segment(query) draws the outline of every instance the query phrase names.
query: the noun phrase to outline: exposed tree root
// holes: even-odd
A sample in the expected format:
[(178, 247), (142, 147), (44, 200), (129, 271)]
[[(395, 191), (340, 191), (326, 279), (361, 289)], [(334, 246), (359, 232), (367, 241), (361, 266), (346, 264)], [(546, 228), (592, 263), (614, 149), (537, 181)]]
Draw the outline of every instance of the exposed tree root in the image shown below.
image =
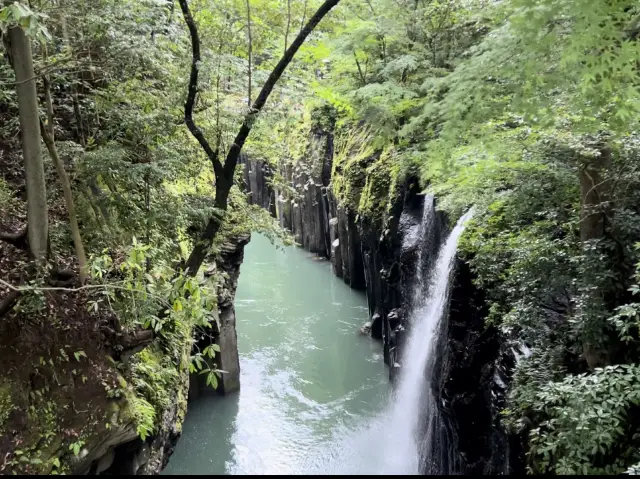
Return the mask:
[(4, 241), (14, 246), (19, 249), (24, 250), (28, 250), (27, 235), (27, 230), (25, 229), (24, 231), (15, 234), (0, 232), (0, 240)]

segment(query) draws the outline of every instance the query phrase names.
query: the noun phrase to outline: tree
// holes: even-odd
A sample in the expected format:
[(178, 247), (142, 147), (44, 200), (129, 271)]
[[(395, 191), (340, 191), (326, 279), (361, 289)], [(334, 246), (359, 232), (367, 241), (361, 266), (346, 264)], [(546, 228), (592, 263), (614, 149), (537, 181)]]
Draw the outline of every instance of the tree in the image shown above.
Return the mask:
[[(276, 84), (291, 61), (308, 36), (331, 9), (338, 4), (341, 0), (326, 0), (302, 29), (273, 70), (244, 118), (243, 122), (228, 151), (224, 163), (220, 159), (220, 141), (213, 149), (193, 119), (193, 112), (197, 91), (200, 59), (200, 40), (197, 28), (189, 8), (187, 0), (179, 0), (182, 12), (190, 33), (192, 48), (192, 64), (184, 115), (186, 126), (199, 143), (212, 164), (215, 177), (215, 206), (222, 214), (227, 210), (229, 194), (232, 187), (237, 160), (258, 115), (261, 112)], [(196, 275), (206, 256), (207, 252), (220, 228), (223, 217), (214, 215), (210, 217), (205, 229), (198, 239), (186, 263), (186, 274), (192, 276)]]
[(9, 28), (10, 59), (15, 73), (16, 88), (19, 111), (19, 117), (25, 172), (27, 196), (27, 226), (29, 250), (34, 259), (40, 263), (47, 258), (48, 242), (48, 224), (47, 197), (43, 162), (41, 154), (40, 137), (40, 126), (34, 67), (30, 41), (21, 25), (23, 19), (29, 19), (30, 12), (23, 6), (18, 3), (11, 5), (6, 1), (7, 9), (12, 8), (13, 20), (18, 24)]
[(51, 94), (50, 81), (47, 74), (43, 80), (44, 85), (47, 116), (47, 126), (40, 119), (40, 128), (43, 139), (54, 164), (62, 187), (65, 200), (71, 233), (79, 265), (79, 275), (81, 283), (85, 283), (87, 272), (87, 260), (77, 219), (75, 205), (70, 180), (55, 144), (54, 119), (53, 104)]
[(284, 53), (286, 54), (287, 47), (288, 41), (288, 37), (290, 28), (291, 20), (291, 0), (287, 0), (287, 21), (285, 34), (284, 43)]
[(248, 79), (247, 105), (250, 109), (251, 106), (252, 90), (252, 58), (253, 54), (252, 50), (253, 46), (251, 24), (251, 17), (250, 0), (246, 0), (247, 22), (248, 51), (248, 67), (247, 71)]

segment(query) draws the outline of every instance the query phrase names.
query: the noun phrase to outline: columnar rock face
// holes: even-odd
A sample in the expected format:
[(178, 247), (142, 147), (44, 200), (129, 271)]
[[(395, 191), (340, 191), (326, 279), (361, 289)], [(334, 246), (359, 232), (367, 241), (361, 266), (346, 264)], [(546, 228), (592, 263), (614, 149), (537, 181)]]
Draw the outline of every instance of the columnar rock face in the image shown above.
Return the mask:
[(220, 381), (220, 392), (227, 393), (238, 390), (240, 386), (240, 369), (237, 344), (236, 321), (234, 302), (241, 266), (244, 256), (244, 248), (250, 239), (250, 235), (230, 239), (222, 248), (220, 254), (216, 260), (216, 264), (219, 270), (225, 274), (225, 279), (223, 284), (219, 286), (218, 294), (219, 326), (217, 341), (221, 351), (217, 359), (219, 368), (225, 371)]
[[(317, 128), (312, 133), (313, 154), (279, 170), (287, 185), (274, 189), (276, 201), (275, 216), (283, 227), (290, 230), (303, 248), (330, 259), (333, 272), (353, 288), (366, 290), (371, 321), (364, 328), (375, 338), (382, 339), (385, 363), (389, 365), (392, 380), (399, 366), (401, 351), (406, 338), (408, 314), (414, 301), (413, 282), (418, 275), (418, 268), (428, 269), (434, 262), (449, 229), (446, 217), (436, 211), (434, 198), (420, 194), (419, 180), (410, 177), (399, 187), (383, 230), (380, 220), (359, 216), (334, 198), (331, 190), (332, 134)], [(513, 360), (497, 331), (485, 326), (486, 310), (482, 293), (474, 287), (469, 266), (459, 260), (451, 292), (449, 316), (443, 322), (438, 344), (437, 377), (431, 382), (438, 410), (432, 413), (437, 423), (424, 435), (424, 447), (430, 447), (431, 463), (422, 465), (426, 473), (466, 473), (504, 474), (523, 471), (519, 446), (504, 431), (499, 421)], [(252, 193), (264, 183), (265, 177), (244, 174), (253, 202), (263, 205), (270, 186), (261, 194)], [(424, 284), (421, 295), (427, 294), (429, 284)]]
[[(297, 243), (309, 251), (332, 260), (334, 273), (355, 289), (366, 289), (365, 276), (360, 234), (355, 212), (337, 202), (330, 189), (333, 154), (333, 134), (318, 127), (312, 131), (310, 155), (293, 165), (283, 166), (279, 172), (285, 181), (286, 185), (272, 186), (270, 179), (274, 176), (272, 171), (263, 161), (244, 159), (245, 190), (249, 195), (249, 202), (270, 209), (282, 226), (292, 232)], [(275, 208), (270, 201), (271, 197), (275, 197)]]
[(271, 167), (265, 162), (257, 160), (249, 161), (245, 153), (241, 153), (239, 160), (239, 164), (244, 165), (244, 181), (247, 188), (246, 192), (249, 193), (250, 203), (258, 205), (275, 215), (275, 194), (270, 182), (272, 174)]
[[(333, 134), (317, 127), (311, 134), (309, 157), (300, 159), (297, 163), (284, 166), (279, 172), (287, 184), (276, 187), (271, 185), (272, 171), (260, 161), (245, 159), (245, 188), (251, 203), (267, 208), (271, 205), (266, 199), (275, 191), (276, 203), (275, 216), (283, 227), (291, 231), (299, 245), (309, 251), (330, 259), (334, 274), (355, 289), (366, 290), (371, 321), (371, 336), (383, 340), (384, 361), (392, 367), (392, 375), (405, 328), (404, 322), (411, 300), (409, 283), (416, 273), (417, 255), (424, 238), (418, 237), (425, 199), (420, 192), (417, 178), (409, 178), (398, 189), (398, 193), (389, 213), (391, 218), (383, 231), (378, 220), (360, 217), (347, 206), (340, 203), (334, 196), (331, 189), (331, 176), (333, 156)], [(439, 215), (436, 229), (429, 231), (431, 241), (438, 241), (443, 220)], [(435, 215), (434, 203), (431, 197), (429, 205)]]
[(277, 216), (282, 226), (291, 230), (300, 245), (311, 252), (327, 257), (331, 256), (330, 221), (335, 215), (331, 210), (332, 199), (330, 193), (329, 186), (331, 175), (333, 151), (333, 135), (317, 127), (312, 133), (310, 156), (294, 165), (288, 165), (280, 172), (289, 187), (286, 191), (281, 188), (276, 190), (277, 196)]
[[(416, 178), (409, 178), (399, 189), (395, 202), (391, 206), (390, 219), (385, 230), (381, 231), (377, 223), (364, 218), (359, 222), (362, 240), (361, 247), (363, 259), (369, 308), (372, 321), (371, 336), (383, 340), (384, 361), (391, 367), (392, 378), (399, 362), (398, 354), (402, 347), (406, 325), (407, 314), (412, 304), (412, 280), (416, 277), (420, 251), (424, 239), (420, 234), (424, 208), (427, 202), (424, 196), (419, 194), (419, 186)], [(429, 204), (434, 218), (436, 215), (432, 200)]]
[[(217, 391), (223, 395), (240, 389), (240, 369), (237, 343), (236, 320), (234, 302), (241, 266), (244, 256), (244, 248), (250, 240), (250, 235), (231, 237), (221, 246), (219, 253), (212, 262), (210, 268), (205, 272), (205, 276), (210, 276), (216, 273), (222, 273), (224, 280), (218, 286), (218, 320), (211, 330), (204, 331), (197, 339), (198, 344), (202, 349), (212, 343), (219, 344), (220, 350), (215, 360), (219, 369), (226, 371), (219, 380)], [(201, 375), (192, 375), (189, 393), (192, 398), (198, 395), (202, 390), (206, 390), (205, 377)]]

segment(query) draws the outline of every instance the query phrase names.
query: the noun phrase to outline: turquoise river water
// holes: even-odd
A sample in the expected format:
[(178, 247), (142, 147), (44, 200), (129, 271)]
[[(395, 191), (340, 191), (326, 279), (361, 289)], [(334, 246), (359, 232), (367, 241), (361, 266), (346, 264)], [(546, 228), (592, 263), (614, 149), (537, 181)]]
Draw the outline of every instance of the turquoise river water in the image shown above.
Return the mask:
[(236, 299), (237, 327), (241, 372), (241, 391), (225, 397), (207, 395), (192, 401), (183, 427), (183, 434), (163, 474), (308, 474), (372, 472), (384, 447), (384, 435), (375, 427), (389, 400), (390, 386), (381, 355), (381, 344), (358, 333), (359, 326), (368, 319), (365, 295), (352, 290), (332, 274), (330, 264), (299, 248), (276, 249), (265, 237), (254, 234), (245, 252)]

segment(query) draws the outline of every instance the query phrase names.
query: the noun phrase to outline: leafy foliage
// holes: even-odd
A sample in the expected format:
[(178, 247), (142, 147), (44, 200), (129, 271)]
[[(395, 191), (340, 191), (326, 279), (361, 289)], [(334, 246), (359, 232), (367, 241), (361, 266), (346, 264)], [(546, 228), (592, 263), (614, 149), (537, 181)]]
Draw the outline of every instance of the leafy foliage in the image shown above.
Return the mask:
[(545, 418), (530, 434), (530, 455), (534, 457), (532, 468), (536, 472), (552, 471), (558, 474), (618, 474), (625, 471), (627, 457), (636, 457), (635, 449), (622, 450), (611, 464), (603, 458), (609, 457), (626, 433), (625, 425), (629, 408), (640, 404), (639, 366), (618, 365), (594, 369), (592, 374), (568, 375), (561, 381), (542, 384), (534, 400), (534, 410), (542, 412)]
[[(331, 189), (336, 199), (355, 213), (383, 224), (406, 176), (418, 177), (452, 221), (473, 205), (475, 214), (460, 247), (488, 301), (489, 322), (500, 329), (505, 338), (532, 351), (517, 363), (504, 420), (529, 438), (529, 465), (532, 472), (575, 473), (637, 472), (637, 368), (640, 363), (637, 270), (640, 235), (640, 138), (639, 11), (636, 1), (548, 0), (344, 0), (300, 50), (257, 120), (243, 151), (283, 172), (288, 167), (307, 180), (318, 169), (317, 145), (310, 141), (318, 131), (334, 135)], [(39, 92), (46, 73), (51, 84), (57, 146), (72, 177), (82, 233), (90, 253), (93, 286), (101, 286), (85, 305), (93, 315), (114, 314), (125, 331), (151, 328), (160, 340), (131, 359), (126, 388), (106, 382), (112, 394), (128, 394), (141, 437), (151, 435), (171, 398), (167, 389), (186, 371), (203, 374), (215, 388), (219, 377), (215, 343), (200, 350), (192, 345), (193, 328), (215, 329), (219, 278), (186, 278), (182, 271), (188, 251), (210, 217), (218, 217), (223, 224), (207, 258), (213, 263), (229, 239), (261, 230), (275, 242), (292, 242), (267, 213), (247, 204), (239, 171), (225, 213), (214, 207), (215, 185), (210, 163), (182, 123), (190, 56), (190, 38), (172, 2), (156, 0), (70, 0), (60, 2), (16, 2), (0, 7), (0, 32), (19, 24), (32, 39)], [(289, 2), (282, 0), (252, 0), (252, 70), (249, 66), (245, 0), (190, 0), (202, 41), (199, 90), (193, 116), (213, 145), (226, 152), (247, 109), (250, 76), (256, 90), (319, 1)], [(2, 226), (22, 222), (21, 173), (15, 171), (19, 125), (12, 69), (0, 62), (0, 161), (8, 161), (0, 185)], [(52, 261), (66, 262), (71, 255), (70, 236), (61, 211), (61, 191), (50, 187)], [(37, 291), (38, 280), (13, 310), (26, 317), (46, 311), (45, 295)], [(291, 185), (277, 172), (272, 186), (294, 197), (308, 185)]]
[(42, 40), (50, 40), (51, 36), (43, 25), (43, 21), (47, 19), (47, 15), (33, 11), (29, 6), (17, 1), (15, 1), (0, 8), (0, 31), (2, 31), (17, 26), (24, 29), (28, 36)]
[[(91, 258), (91, 283), (69, 300), (62, 292), (44, 292), (46, 279), (32, 279), (23, 259), (7, 261), (2, 249), (2, 277), (27, 289), (10, 311), (11, 321), (41, 320), (51, 328), (55, 339), (69, 321), (51, 320), (51, 298), (63, 298), (89, 320), (81, 337), (92, 337), (100, 331), (116, 330), (110, 353), (122, 361), (96, 360), (90, 349), (71, 334), (69, 351), (59, 347), (77, 368), (78, 381), (104, 395), (104, 402), (126, 398), (128, 418), (135, 423), (142, 440), (157, 432), (165, 409), (178, 405), (178, 417), (183, 419), (187, 401), (182, 391), (190, 372), (207, 374), (206, 383), (215, 388), (222, 372), (215, 363), (216, 344), (199, 351), (193, 340), (194, 330), (204, 330), (215, 342), (218, 334), (218, 294), (224, 294), (221, 274), (192, 277), (184, 276), (184, 261), (210, 216), (219, 216), (224, 223), (206, 258), (211, 267), (229, 242), (259, 230), (276, 242), (291, 240), (267, 213), (247, 204), (240, 171), (235, 181), (226, 213), (214, 208), (215, 182), (210, 163), (184, 126), (184, 107), (191, 56), (190, 36), (173, 2), (162, 0), (70, 0), (62, 2), (28, 2), (20, 0), (0, 5), (0, 35), (4, 41), (8, 27), (24, 28), (31, 40), (38, 93), (42, 101), (45, 76), (51, 90), (56, 147), (70, 176), (82, 235)], [(247, 109), (248, 47), (245, 35), (245, 0), (189, 0), (203, 40), (200, 89), (195, 107), (196, 120), (208, 137), (218, 139), (221, 150), (227, 149)], [(8, 61), (0, 61), (0, 232), (18, 233), (25, 228), (24, 190), (15, 79)], [(293, 3), (288, 19), (285, 1), (251, 0), (254, 93), (283, 53), (287, 27), (289, 44), (320, 2)], [(11, 472), (66, 472), (70, 455), (80, 455), (83, 447), (90, 448), (104, 421), (99, 403), (80, 438), (65, 440), (62, 457), (39, 457), (50, 444), (36, 441), (43, 426), (30, 419), (29, 428), (35, 431), (28, 458), (41, 462), (34, 465), (2, 449), (1, 471), (5, 460), (12, 461)], [(45, 162), (50, 222), (51, 253), (49, 271), (76, 268), (62, 194), (50, 163)], [(293, 111), (302, 86), (295, 73), (309, 67), (294, 65), (272, 97), (273, 108), (259, 118), (254, 139), (245, 148), (258, 154), (273, 143), (269, 124)], [(129, 358), (119, 340), (144, 333), (153, 330), (153, 344)], [(50, 415), (71, 408), (61, 397)], [(42, 352), (44, 364), (58, 372), (47, 351)], [(103, 351), (102, 336), (91, 347)], [(65, 419), (62, 414), (53, 430), (61, 429)], [(117, 426), (108, 421), (104, 428)]]

